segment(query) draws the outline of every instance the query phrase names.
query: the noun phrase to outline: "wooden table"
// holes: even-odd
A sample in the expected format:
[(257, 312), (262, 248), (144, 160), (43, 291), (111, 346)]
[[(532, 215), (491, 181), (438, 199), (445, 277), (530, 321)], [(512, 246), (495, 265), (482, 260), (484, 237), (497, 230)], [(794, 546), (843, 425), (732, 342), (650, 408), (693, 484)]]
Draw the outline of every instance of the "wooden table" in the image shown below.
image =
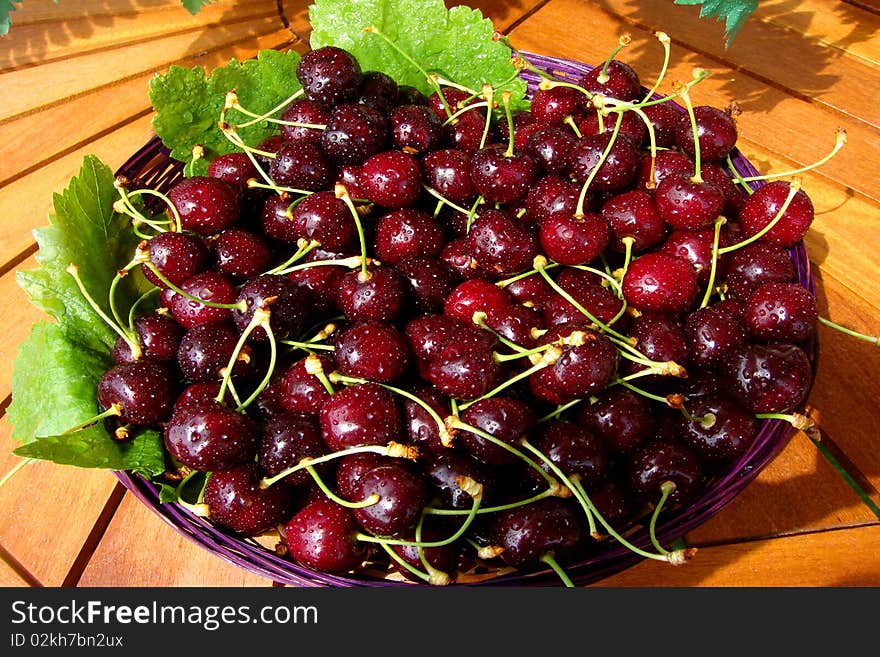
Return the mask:
[[(880, 206), (880, 11), (876, 1), (766, 0), (725, 50), (722, 24), (699, 17), (696, 7), (675, 7), (670, 0), (478, 0), (474, 2), (520, 49), (596, 63), (605, 59), (625, 32), (633, 39), (624, 56), (640, 71), (658, 71), (662, 54), (652, 34), (661, 29), (672, 37), (671, 78), (687, 79), (695, 66), (714, 72), (698, 89), (701, 102), (722, 106), (736, 100), (743, 112), (739, 119), (741, 149), (762, 171), (781, 172), (810, 164), (829, 152), (837, 128), (846, 129), (849, 144), (831, 161), (801, 178), (818, 211), (806, 243), (815, 270), (821, 314), (865, 333), (879, 334)], [(307, 49), (307, 3), (283, 2), (280, 16), (274, 0), (218, 1), (192, 17), (177, 0), (61, 2), (27, 0), (14, 11), (11, 33), (0, 41), (0, 313), (4, 323), (0, 346), (0, 399), (9, 404), (13, 359), (32, 322), (42, 318), (15, 283), (15, 270), (35, 267), (32, 229), (46, 224), (53, 192), (63, 189), (88, 153), (118, 167), (151, 136), (147, 81), (173, 64), (213, 66), (269, 48)], [(678, 569), (647, 561), (599, 583), (603, 586), (863, 586), (880, 584), (880, 349), (824, 327), (820, 329), (821, 360), (810, 402), (825, 434), (821, 450), (801, 432), (738, 498), (714, 518), (685, 537), (699, 549), (696, 559)], [(187, 540), (127, 492), (111, 473), (37, 462), (26, 466), (0, 488), (0, 583), (10, 586), (271, 586), (273, 582), (230, 565)], [(7, 422), (0, 423), (0, 473), (17, 465)]]

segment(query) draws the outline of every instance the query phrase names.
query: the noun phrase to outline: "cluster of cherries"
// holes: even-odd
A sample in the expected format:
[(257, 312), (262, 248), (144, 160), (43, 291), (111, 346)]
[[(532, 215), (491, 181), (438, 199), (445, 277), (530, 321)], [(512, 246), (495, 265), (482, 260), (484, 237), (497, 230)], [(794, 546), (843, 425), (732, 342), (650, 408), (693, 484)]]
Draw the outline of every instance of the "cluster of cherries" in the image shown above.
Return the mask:
[[(279, 550), (307, 568), (336, 574), (384, 567), (412, 580), (447, 585), (471, 567), (525, 569), (550, 566), (561, 573), (605, 539), (626, 542), (623, 532), (647, 516), (685, 505), (749, 448), (763, 418), (785, 416), (804, 402), (812, 377), (807, 345), (817, 326), (815, 295), (797, 282), (789, 249), (803, 238), (814, 216), (810, 200), (794, 181), (770, 181), (753, 192), (727, 163), (738, 139), (734, 112), (690, 104), (688, 83), (663, 100), (651, 100), (633, 69), (614, 57), (572, 82), (544, 73), (527, 111), (511, 111), (508, 96), (488, 87), (474, 91), (432, 76), (437, 91), (427, 95), (360, 66), (350, 52), (326, 46), (303, 55), (297, 72), (302, 88), (275, 117), (250, 116), (231, 92), (219, 126), (240, 149), (212, 160), (207, 175), (183, 178), (166, 193), (167, 211), (146, 219), (132, 200), (139, 191), (136, 181), (119, 181), (120, 208), (133, 214), (145, 237), (132, 261), (157, 288), (157, 308), (119, 329), (114, 365), (99, 382), (98, 397), (121, 440), (137, 426), (160, 429), (169, 455), (168, 482), (206, 475), (197, 506), (215, 524), (243, 537), (279, 532)], [(229, 117), (277, 121), (279, 133), (255, 146), (245, 146)], [(676, 563), (689, 556), (657, 544), (638, 553)]]

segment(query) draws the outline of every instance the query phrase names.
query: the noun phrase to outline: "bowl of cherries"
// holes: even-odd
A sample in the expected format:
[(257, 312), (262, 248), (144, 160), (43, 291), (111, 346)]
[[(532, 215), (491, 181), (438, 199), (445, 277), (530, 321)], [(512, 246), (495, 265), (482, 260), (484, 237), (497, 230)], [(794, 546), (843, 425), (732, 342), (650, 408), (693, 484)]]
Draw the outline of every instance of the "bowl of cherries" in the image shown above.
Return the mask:
[[(514, 54), (529, 89), (529, 108), (512, 110), (505, 95), (443, 83), (429, 95), (362, 67), (349, 51), (327, 45), (304, 54), (296, 70), (302, 89), (277, 111), (278, 134), (212, 159), (207, 175), (188, 175), (156, 137), (116, 172), (121, 193), (129, 198), (153, 189), (166, 224), (150, 223), (145, 210), (126, 205), (146, 225), (161, 226), (138, 246), (138, 265), (158, 290), (159, 304), (136, 319), (137, 339), (117, 343), (116, 363), (98, 383), (99, 403), (119, 411), (121, 422), (155, 426), (162, 435), (170, 467), (159, 481), (120, 471), (121, 482), (179, 530), (223, 558), (284, 584), (316, 586), (585, 585), (648, 558), (678, 566), (699, 556), (680, 539), (731, 501), (784, 446), (795, 428), (810, 430), (804, 410), (815, 372), (817, 308), (804, 240), (814, 208), (795, 176), (761, 176), (737, 149), (737, 110), (692, 102), (701, 72), (666, 96), (645, 88), (634, 70), (615, 55), (595, 66), (528, 53)], [(233, 141), (237, 127), (220, 116), (220, 124)], [(162, 497), (170, 485), (190, 496)]]

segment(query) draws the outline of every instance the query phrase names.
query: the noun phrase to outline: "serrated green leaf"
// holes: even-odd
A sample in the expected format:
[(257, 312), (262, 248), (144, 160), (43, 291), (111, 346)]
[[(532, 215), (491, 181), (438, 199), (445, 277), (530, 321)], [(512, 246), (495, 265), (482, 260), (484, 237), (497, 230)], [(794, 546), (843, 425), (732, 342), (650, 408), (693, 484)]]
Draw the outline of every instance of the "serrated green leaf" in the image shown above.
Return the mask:
[[(363, 70), (377, 70), (388, 74), (400, 84), (410, 85), (427, 94), (433, 90), (424, 73), (437, 74), (479, 92), (484, 84), (490, 84), (498, 90), (511, 92), (511, 104), (515, 109), (525, 105), (526, 85), (511, 62), (511, 51), (507, 45), (493, 38), (494, 26), (479, 10), (460, 5), (447, 9), (442, 0), (318, 0), (310, 6), (309, 15), (312, 26), (310, 44), (313, 49), (332, 44), (350, 51), (358, 60)], [(392, 46), (381, 36), (364, 28), (376, 28), (398, 47)]]
[(757, 8), (757, 0), (674, 0), (674, 4), (691, 6), (700, 5), (700, 18), (714, 18), (719, 21), (725, 21), (726, 46), (729, 45), (746, 20)]
[(153, 430), (138, 432), (125, 441), (115, 440), (101, 422), (65, 435), (68, 430), (92, 419), (100, 411), (96, 398), (97, 382), (102, 374), (112, 363), (109, 353), (101, 354), (80, 347), (69, 339), (59, 325), (47, 322), (39, 322), (34, 325), (28, 338), (20, 347), (14, 365), (12, 384), (12, 400), (7, 411), (7, 418), (12, 427), (12, 439), (24, 443), (13, 451), (19, 456), (81, 467), (137, 471), (151, 476), (161, 473), (165, 467), (164, 446), (158, 433)]
[[(150, 82), (149, 97), (155, 113), (152, 124), (156, 133), (171, 150), (172, 158), (189, 163), (194, 145), (205, 149), (205, 156), (197, 162), (191, 173), (196, 175), (205, 173), (211, 158), (237, 150), (219, 128), (218, 123), (229, 91), (236, 91), (240, 104), (250, 111), (260, 114), (273, 110), (301, 87), (295, 75), (300, 56), (295, 51), (281, 52), (273, 50), (263, 50), (254, 59), (243, 62), (233, 59), (225, 66), (216, 68), (209, 74), (201, 67), (171, 66), (165, 74), (154, 76)], [(239, 130), (239, 134), (246, 143), (255, 145), (265, 138), (278, 132), (277, 125), (264, 121)], [(228, 123), (239, 123), (249, 118), (232, 109), (227, 116)]]
[[(69, 265), (75, 264), (85, 287), (105, 312), (109, 312), (108, 291), (118, 269), (131, 259), (138, 241), (126, 216), (114, 212), (113, 203), (118, 198), (112, 171), (94, 156), (85, 156), (79, 173), (62, 193), (56, 193), (49, 225), (35, 230), (34, 234), (39, 248), (36, 259), (41, 268), (17, 271), (17, 280), (28, 296), (31, 302), (54, 318), (71, 340), (82, 347), (97, 351), (110, 351), (117, 335), (95, 312), (81, 293), (73, 277), (65, 271)], [(127, 309), (139, 292), (134, 277), (118, 287), (118, 307)]]

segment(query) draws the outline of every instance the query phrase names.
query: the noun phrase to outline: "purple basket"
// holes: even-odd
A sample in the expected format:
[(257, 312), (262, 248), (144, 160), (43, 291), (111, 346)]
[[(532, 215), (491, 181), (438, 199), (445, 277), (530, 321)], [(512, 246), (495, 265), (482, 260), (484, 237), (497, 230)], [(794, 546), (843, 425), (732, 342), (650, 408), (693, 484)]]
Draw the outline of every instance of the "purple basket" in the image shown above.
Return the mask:
[[(421, 586), (413, 582), (363, 574), (335, 575), (308, 569), (278, 554), (255, 540), (233, 536), (178, 504), (160, 502), (158, 486), (140, 476), (118, 471), (116, 477), (127, 489), (177, 531), (212, 553), (239, 567), (280, 584), (309, 587), (350, 587)], [(734, 462), (686, 507), (663, 515), (655, 530), (657, 539), (667, 546), (707, 521), (739, 495), (786, 446), (794, 431), (789, 423), (779, 420), (763, 420), (748, 451)], [(183, 177), (183, 164), (170, 158), (169, 150), (155, 136), (118, 169), (117, 173), (162, 192)], [(612, 541), (597, 545), (592, 555), (577, 563), (566, 565), (566, 572), (576, 585), (590, 585), (632, 566), (644, 559), (620, 543)], [(547, 586), (559, 584), (558, 575), (548, 569), (508, 573), (470, 579), (452, 586)], [(533, 65), (558, 77), (575, 82), (593, 67), (583, 63), (530, 53), (522, 53)], [(805, 245), (801, 242), (789, 250), (798, 282), (814, 293), (815, 285)], [(741, 175), (748, 177), (760, 174), (739, 151), (735, 149), (731, 159)], [(652, 549), (648, 530), (640, 527), (627, 536), (627, 540), (641, 548)], [(528, 85), (528, 93), (533, 94), (540, 79), (534, 71), (523, 70), (521, 75)], [(819, 346), (814, 338), (806, 348), (815, 372)], [(752, 183), (753, 190), (764, 183)]]

